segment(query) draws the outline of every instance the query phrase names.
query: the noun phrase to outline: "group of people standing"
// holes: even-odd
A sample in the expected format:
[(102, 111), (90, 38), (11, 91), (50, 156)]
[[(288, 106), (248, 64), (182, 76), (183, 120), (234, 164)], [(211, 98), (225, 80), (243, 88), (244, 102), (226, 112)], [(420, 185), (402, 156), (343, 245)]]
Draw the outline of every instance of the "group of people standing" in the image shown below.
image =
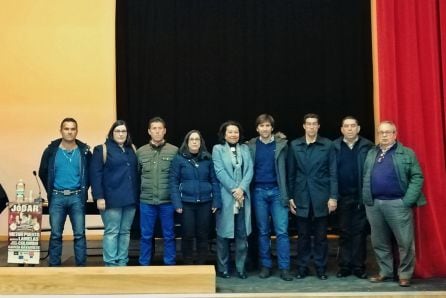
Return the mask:
[[(87, 145), (77, 140), (77, 122), (72, 118), (65, 118), (60, 125), (61, 138), (52, 142), (43, 153), (39, 173), (48, 195), (51, 232), (49, 250), (49, 266), (61, 265), (62, 237), (65, 220), (69, 216), (72, 224), (76, 265), (84, 266), (86, 261), (85, 206), (89, 184), (104, 224), (103, 257), (106, 266), (125, 266), (128, 262), (130, 232), (136, 209), (139, 208), (141, 235), (139, 265), (150, 265), (153, 252), (153, 242), (156, 220), (160, 220), (164, 246), (163, 257), (165, 265), (174, 265), (176, 261), (174, 213), (181, 214), (181, 250), (184, 264), (204, 264), (207, 260), (212, 222), (215, 214), (217, 265), (217, 275), (223, 278), (231, 277), (230, 244), (234, 238), (235, 266), (237, 277), (247, 279), (246, 262), (248, 254), (248, 239), (253, 225), (257, 232), (259, 277), (266, 278), (272, 276), (271, 231), (276, 235), (277, 264), (280, 278), (286, 281), (305, 278), (309, 273), (310, 260), (313, 260), (316, 276), (323, 281), (327, 278), (328, 239), (328, 215), (337, 210), (340, 236), (339, 278), (353, 274), (362, 279), (366, 278), (366, 248), (367, 226), (370, 221), (372, 245), (381, 271), (370, 278), (370, 282), (381, 282), (393, 278), (393, 257), (392, 238), (395, 238), (399, 251), (399, 286), (409, 286), (414, 268), (414, 250), (412, 206), (425, 204), (425, 199), (421, 192), (423, 176), (414, 152), (396, 141), (396, 125), (386, 120), (378, 126), (378, 146), (359, 135), (360, 127), (357, 119), (350, 116), (343, 118), (341, 125), (341, 137), (333, 141), (319, 135), (320, 122), (318, 114), (306, 114), (303, 119), (304, 136), (289, 142), (281, 132), (274, 132), (275, 122), (270, 114), (260, 114), (256, 120), (257, 137), (245, 142), (241, 125), (235, 121), (226, 121), (220, 127), (218, 134), (220, 143), (209, 153), (199, 130), (190, 130), (179, 148), (165, 141), (166, 123), (161, 117), (150, 118), (148, 126), (149, 143), (135, 150), (125, 121), (118, 120), (111, 127), (105, 143), (95, 147), (92, 155)], [(297, 271), (293, 277), (290, 270), (289, 212), (295, 216), (298, 240)], [(251, 211), (255, 220), (251, 224)]]

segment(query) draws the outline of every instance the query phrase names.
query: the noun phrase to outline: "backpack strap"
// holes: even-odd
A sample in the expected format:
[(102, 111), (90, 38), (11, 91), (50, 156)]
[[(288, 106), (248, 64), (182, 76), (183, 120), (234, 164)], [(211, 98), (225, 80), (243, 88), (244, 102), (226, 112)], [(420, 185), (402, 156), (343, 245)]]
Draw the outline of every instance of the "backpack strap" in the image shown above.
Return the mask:
[(105, 142), (103, 145), (102, 143), (103, 153), (103, 164), (107, 163), (106, 162), (107, 156), (107, 148)]
[[(103, 145), (102, 143), (103, 153), (103, 164), (105, 164), (107, 159), (107, 148), (105, 142)], [(136, 153), (137, 150), (135, 145), (133, 144), (131, 145), (134, 152)]]

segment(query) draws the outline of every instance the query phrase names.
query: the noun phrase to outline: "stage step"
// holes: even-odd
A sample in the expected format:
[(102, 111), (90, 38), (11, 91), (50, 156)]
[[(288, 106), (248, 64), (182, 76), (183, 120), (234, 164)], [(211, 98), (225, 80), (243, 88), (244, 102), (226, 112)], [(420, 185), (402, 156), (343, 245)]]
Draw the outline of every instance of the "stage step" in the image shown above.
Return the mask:
[(116, 267), (0, 267), (0, 290), (0, 294), (101, 294), (135, 294), (184, 293), (216, 293), (216, 278), (214, 266), (196, 266), (138, 266)]

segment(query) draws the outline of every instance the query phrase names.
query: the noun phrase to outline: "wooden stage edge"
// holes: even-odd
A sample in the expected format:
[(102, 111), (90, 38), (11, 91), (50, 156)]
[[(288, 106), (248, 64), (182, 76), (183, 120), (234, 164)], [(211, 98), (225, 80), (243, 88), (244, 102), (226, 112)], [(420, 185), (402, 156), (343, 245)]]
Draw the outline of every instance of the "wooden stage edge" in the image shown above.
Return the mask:
[(397, 297), (420, 298), (445, 297), (446, 292), (442, 291), (436, 292), (366, 292), (342, 292), (310, 293), (227, 293), (205, 294), (172, 294), (168, 295), (164, 294), (158, 295), (150, 295), (150, 297), (165, 298), (215, 298), (292, 298), (306, 297), (329, 298), (355, 297), (366, 298), (393, 298)]
[(63, 295), (78, 295), (86, 297), (93, 295), (114, 295), (114, 297), (126, 297), (133, 294), (139, 297), (167, 297), (172, 298), (179, 297), (214, 298), (271, 298), (306, 297), (333, 298), (350, 297), (373, 298), (396, 298), (400, 297), (419, 298), (446, 297), (446, 291), (409, 291), (387, 292), (306, 292), (284, 293), (216, 293), (216, 280), (214, 266), (195, 266), (138, 266), (116, 267), (0, 267), (0, 280), (5, 281), (0, 283), (0, 296), (9, 295), (31, 295), (35, 297), (42, 295), (46, 297), (59, 297)]
[(419, 291), (420, 292), (415, 291), (413, 292), (342, 292), (310, 293), (227, 293), (205, 294), (172, 294), (168, 295), (164, 294), (158, 295), (150, 295), (150, 297), (163, 298), (204, 298), (295, 298), (306, 297), (329, 298), (355, 297), (364, 298), (396, 298), (400, 297), (419, 298), (446, 297), (446, 291), (429, 292)]
[(50, 298), (65, 295), (80, 295), (77, 297), (90, 297), (94, 295), (112, 295), (117, 298), (133, 295), (140, 297), (178, 298), (182, 297), (211, 298), (278, 298), (301, 297), (336, 298), (349, 297), (372, 298), (396, 298), (400, 297), (419, 298), (446, 297), (446, 291), (412, 291), (378, 292), (336, 292), (252, 293), (216, 293), (216, 279), (214, 266), (186, 266), (138, 266), (116, 267), (0, 267), (0, 296), (29, 295), (35, 297), (41, 297)]
[(98, 294), (143, 294), (166, 293), (216, 293), (216, 276), (214, 266), (195, 266), (138, 266), (116, 267), (0, 267), (0, 290), (0, 294), (30, 294), (37, 295), (42, 294), (46, 295), (51, 294), (86, 294), (91, 295)]

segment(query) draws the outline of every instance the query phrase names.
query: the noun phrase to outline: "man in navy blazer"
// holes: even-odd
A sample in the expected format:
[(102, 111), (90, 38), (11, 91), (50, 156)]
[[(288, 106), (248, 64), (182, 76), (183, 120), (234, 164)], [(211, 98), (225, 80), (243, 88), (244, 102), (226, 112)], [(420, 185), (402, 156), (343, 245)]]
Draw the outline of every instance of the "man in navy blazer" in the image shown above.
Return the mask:
[(366, 216), (365, 207), (362, 201), (363, 166), (368, 152), (373, 145), (371, 141), (359, 135), (360, 130), (360, 126), (357, 119), (352, 116), (342, 118), (341, 127), (342, 136), (333, 141), (336, 153), (338, 170), (338, 181), (339, 201), (337, 209), (337, 213), (339, 228), (339, 270), (336, 275), (339, 279), (353, 274), (359, 278), (363, 279), (367, 278), (366, 267), (367, 246), (366, 242), (368, 231), (368, 222)]
[(337, 206), (337, 170), (335, 150), (332, 142), (328, 139), (318, 135), (319, 126), (319, 115), (311, 113), (305, 115), (303, 121), (303, 127), (305, 131), (305, 135), (292, 141), (289, 147), (287, 162), (287, 174), (290, 212), (297, 216), (298, 250), (297, 272), (296, 279), (304, 279), (308, 274), (308, 264), (311, 257), (311, 235), (314, 235), (314, 247), (313, 258), (317, 276), (321, 280), (327, 280), (326, 272), (328, 249), (327, 230), (329, 213), (335, 211)]

